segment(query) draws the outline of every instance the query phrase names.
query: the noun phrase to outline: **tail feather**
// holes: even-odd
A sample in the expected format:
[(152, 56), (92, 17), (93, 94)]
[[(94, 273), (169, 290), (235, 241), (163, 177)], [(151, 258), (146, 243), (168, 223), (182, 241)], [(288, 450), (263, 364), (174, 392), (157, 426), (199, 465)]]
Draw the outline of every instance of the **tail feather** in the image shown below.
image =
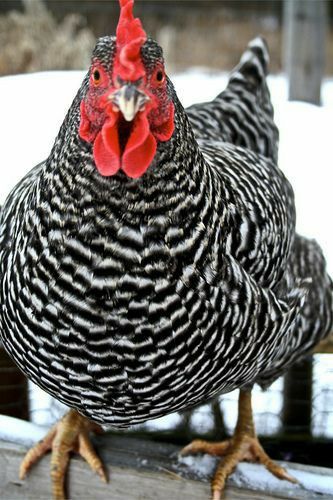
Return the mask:
[(263, 83), (266, 84), (265, 80), (268, 73), (268, 67), (270, 60), (267, 44), (262, 37), (257, 37), (248, 44), (247, 48), (241, 57), (239, 64), (237, 65), (232, 74), (230, 80), (231, 81), (235, 78), (243, 77), (246, 80), (252, 83), (257, 87)]
[(213, 101), (192, 106), (187, 111), (193, 127), (199, 139), (217, 140), (248, 148), (269, 158), (276, 164), (278, 159), (278, 143), (279, 137), (278, 130), (274, 121), (274, 112), (266, 79), (269, 62), (269, 55), (267, 45), (263, 38), (257, 37), (249, 43), (238, 64), (231, 74), (227, 88), (216, 97)]

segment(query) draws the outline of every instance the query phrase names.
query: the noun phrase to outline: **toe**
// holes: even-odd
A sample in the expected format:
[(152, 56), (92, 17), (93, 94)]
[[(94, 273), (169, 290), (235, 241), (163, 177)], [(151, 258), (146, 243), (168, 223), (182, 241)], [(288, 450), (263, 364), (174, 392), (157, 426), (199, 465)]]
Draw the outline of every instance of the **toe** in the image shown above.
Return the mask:
[(280, 479), (286, 480), (293, 483), (297, 484), (298, 480), (289, 474), (286, 469), (276, 463), (270, 459), (268, 457), (268, 460), (264, 464), (269, 471), (274, 475)]
[(212, 443), (208, 442), (204, 440), (197, 440), (193, 441), (188, 445), (183, 448), (180, 452), (181, 455), (201, 453), (206, 453), (215, 456), (221, 456), (225, 455), (231, 443), (227, 440), (222, 442)]
[(225, 486), (226, 481), (242, 458), (242, 449), (236, 448), (231, 452), (219, 463), (211, 483), (212, 485), (212, 495), (214, 500), (218, 500)]
[(267, 470), (280, 479), (286, 480), (293, 483), (298, 483), (297, 479), (290, 475), (286, 470), (286, 469), (275, 462), (269, 457), (262, 447), (258, 441), (255, 441), (252, 446), (253, 454), (257, 461), (258, 461), (267, 468)]
[(44, 438), (27, 452), (22, 462), (21, 462), (19, 474), (20, 479), (25, 479), (26, 475), (32, 466), (48, 451), (52, 448), (52, 442), (56, 433), (56, 426), (53, 426)]
[(54, 445), (52, 450), (51, 461), (51, 471), (52, 491), (54, 500), (65, 500), (65, 477), (69, 461), (69, 451), (65, 447), (59, 446)]
[(107, 482), (107, 477), (102, 463), (100, 459), (97, 455), (95, 451), (87, 434), (83, 432), (79, 437), (79, 446), (78, 451), (81, 456), (85, 459), (92, 469), (93, 471), (97, 473), (104, 482)]

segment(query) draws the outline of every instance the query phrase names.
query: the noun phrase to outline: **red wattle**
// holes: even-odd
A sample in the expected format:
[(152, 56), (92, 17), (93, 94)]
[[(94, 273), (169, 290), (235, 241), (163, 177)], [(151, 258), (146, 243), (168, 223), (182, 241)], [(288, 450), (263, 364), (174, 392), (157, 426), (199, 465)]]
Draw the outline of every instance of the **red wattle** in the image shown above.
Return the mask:
[(104, 125), (102, 129), (98, 134), (94, 142), (93, 150), (93, 154), (97, 169), (102, 176), (112, 176), (120, 169), (120, 150), (117, 127), (117, 114), (115, 114), (110, 116), (110, 118)]
[(148, 119), (145, 112), (139, 112), (135, 119), (134, 127), (123, 152), (121, 164), (121, 168), (130, 178), (138, 178), (147, 170), (155, 155), (157, 147), (156, 139), (150, 131)]

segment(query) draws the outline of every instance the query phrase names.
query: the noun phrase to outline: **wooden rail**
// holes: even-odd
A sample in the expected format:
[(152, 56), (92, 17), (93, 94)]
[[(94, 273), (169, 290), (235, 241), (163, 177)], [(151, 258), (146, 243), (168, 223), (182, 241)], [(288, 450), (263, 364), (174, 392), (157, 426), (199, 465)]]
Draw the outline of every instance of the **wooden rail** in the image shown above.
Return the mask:
[[(110, 478), (109, 484), (105, 484), (92, 472), (84, 461), (75, 456), (71, 461), (68, 480), (71, 500), (92, 500), (109, 499), (116, 500), (205, 500), (210, 498), (209, 478), (204, 474), (200, 480), (196, 473), (184, 464), (177, 464), (177, 454), (179, 450), (177, 446), (132, 438), (106, 435), (95, 438), (98, 451), (103, 460)], [(27, 479), (23, 481), (18, 480), (18, 467), (27, 448), (21, 445), (0, 441), (0, 498), (7, 500), (35, 500), (50, 499), (49, 457), (45, 457), (34, 468)], [(254, 484), (255, 491), (245, 488), (236, 487), (234, 480), (230, 480), (224, 498), (228, 500), (256, 500), (284, 498), (310, 499), (317, 498), (317, 494), (288, 483), (287, 487), (284, 481), (263, 482), (261, 487)], [(333, 470), (289, 464), (291, 473), (296, 470), (313, 471), (321, 477), (332, 477)], [(253, 465), (256, 474), (261, 467), (260, 475), (266, 473), (261, 465)], [(325, 499), (333, 499), (333, 495), (325, 495)], [(270, 491), (270, 484), (275, 484), (274, 491)]]

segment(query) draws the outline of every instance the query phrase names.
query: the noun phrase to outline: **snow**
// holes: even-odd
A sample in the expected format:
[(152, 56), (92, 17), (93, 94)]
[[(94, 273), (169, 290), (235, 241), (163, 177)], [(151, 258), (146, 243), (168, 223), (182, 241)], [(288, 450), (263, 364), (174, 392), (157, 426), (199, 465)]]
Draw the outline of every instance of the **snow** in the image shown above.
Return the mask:
[(29, 381), (29, 407), (30, 417), (32, 421), (36, 424), (43, 425), (47, 425), (51, 423), (52, 419), (51, 420), (50, 409), (52, 401), (52, 397), (33, 383)]
[[(187, 468), (191, 470), (191, 472), (195, 474), (195, 476), (201, 479), (211, 477), (215, 470), (218, 460), (217, 458), (207, 454), (203, 454), (201, 455), (188, 455), (186, 456), (178, 455), (178, 463), (182, 466), (185, 465), (185, 469)], [(182, 467), (179, 469), (182, 470)]]
[(289, 474), (298, 480), (300, 484), (294, 484), (287, 481), (282, 481), (274, 476), (263, 466), (247, 463), (242, 463), (237, 466), (235, 473), (232, 477), (232, 481), (236, 486), (243, 487), (249, 487), (258, 491), (269, 491), (273, 492), (279, 490), (279, 494), (283, 491), (290, 496), (295, 496), (297, 499), (297, 492), (303, 489), (324, 495), (333, 495), (333, 478), (327, 475), (299, 470), (288, 464), (286, 468)]
[[(328, 468), (325, 475), (322, 468), (313, 468), (309, 471), (300, 470), (298, 465), (281, 463), (287, 469), (288, 473), (299, 481), (299, 484), (294, 484), (287, 481), (282, 481), (271, 474), (264, 466), (256, 464), (242, 462), (238, 464), (234, 472), (228, 482), (241, 488), (249, 488), (258, 492), (277, 492), (286, 494), (290, 498), (299, 498), (299, 491), (304, 490), (322, 495), (333, 495), (333, 478), (328, 475)], [(181, 473), (189, 469), (199, 479), (207, 479), (212, 477), (219, 459), (206, 454), (200, 456), (178, 456), (178, 463), (175, 467), (177, 471)]]
[(44, 426), (42, 426), (23, 420), (3, 415), (0, 415), (0, 440), (21, 444), (25, 446), (30, 447), (35, 444), (42, 439), (45, 435), (49, 428)]
[(49, 153), (64, 117), (83, 79), (83, 73), (75, 71), (69, 72), (47, 72), (14, 76), (0, 77), (0, 106), (1, 114), (0, 127), (1, 147), (1, 173), (0, 202), (1, 204), (11, 189), (31, 168), (45, 159)]

